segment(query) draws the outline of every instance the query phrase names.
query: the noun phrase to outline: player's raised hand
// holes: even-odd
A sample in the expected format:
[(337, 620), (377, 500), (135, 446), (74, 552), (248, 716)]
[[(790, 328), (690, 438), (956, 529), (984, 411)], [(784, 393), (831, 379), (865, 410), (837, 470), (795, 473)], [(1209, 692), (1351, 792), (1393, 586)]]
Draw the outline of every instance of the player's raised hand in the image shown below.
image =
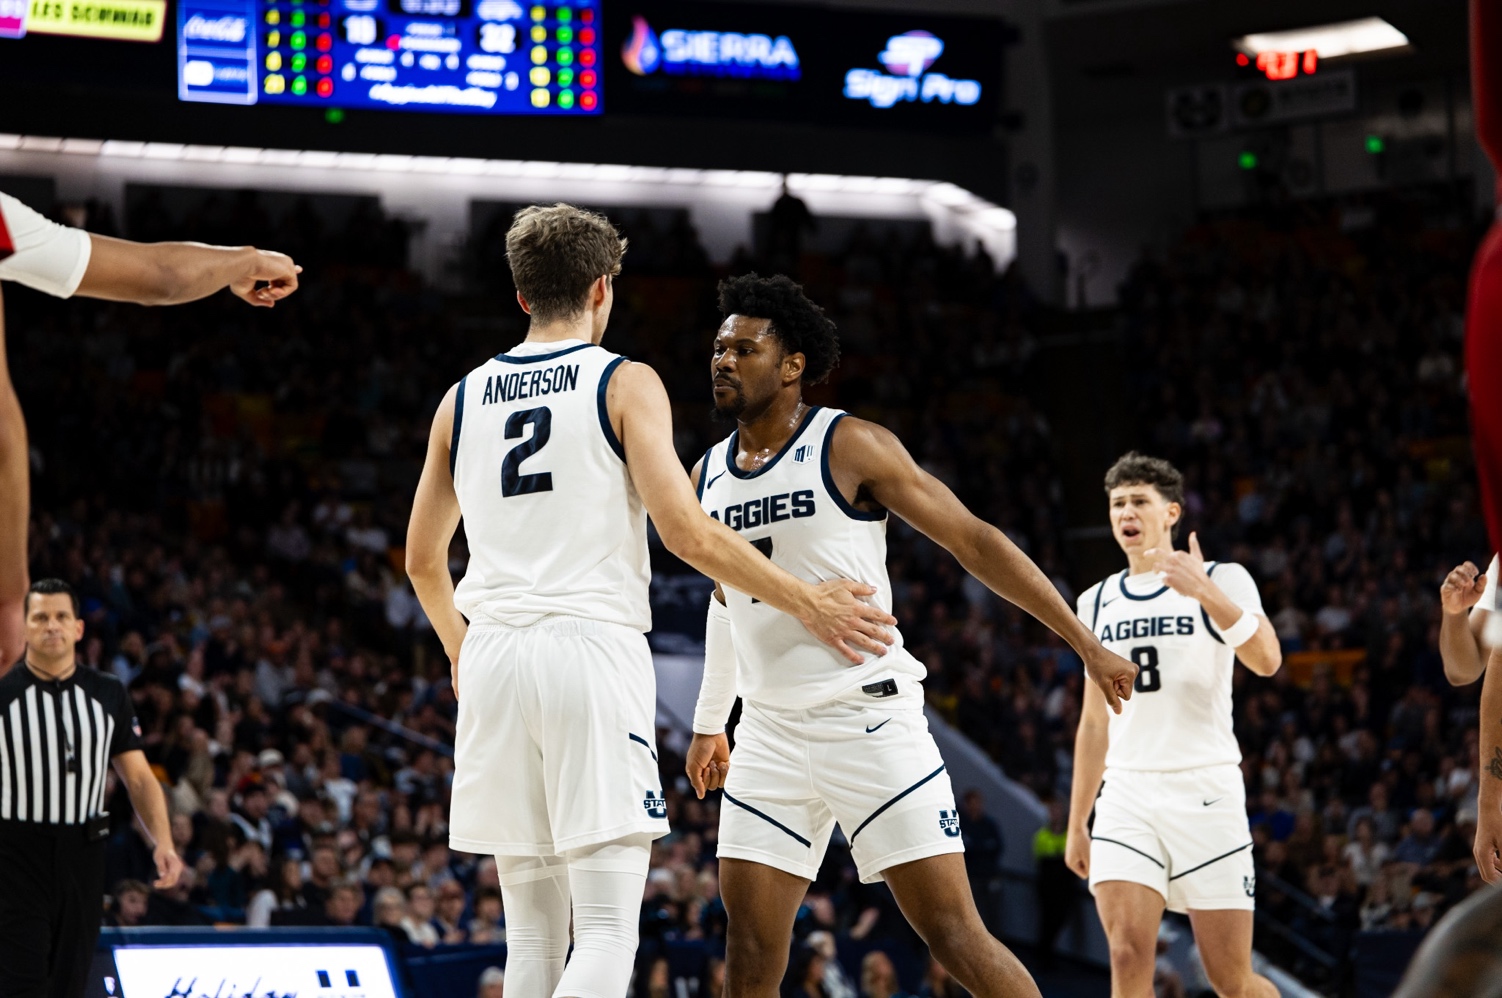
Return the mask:
[(1087, 675), (1102, 691), (1109, 707), (1114, 713), (1121, 714), (1121, 701), (1130, 699), (1139, 668), (1130, 661), (1112, 652), (1100, 644), (1085, 657), (1085, 667)]
[(703, 799), (707, 791), (723, 789), (728, 772), (730, 751), (727, 736), (723, 733), (715, 735), (704, 735), (695, 733), (686, 756), (685, 768), (688, 777), (699, 799)]
[(230, 284), (230, 291), (255, 307), (272, 307), (278, 301), (294, 293), (298, 287), (298, 276), (302, 270), (289, 256), (275, 251), (255, 250), (246, 274)]
[(862, 600), (877, 593), (876, 587), (840, 578), (814, 586), (816, 595), (808, 614), (801, 621), (807, 630), (822, 642), (836, 649), (853, 664), (859, 664), (864, 660), (863, 651), (882, 656), (895, 639), (887, 629), (898, 622), (894, 616)]
[(1473, 562), (1467, 561), (1450, 571), (1440, 587), (1440, 597), (1443, 611), (1447, 614), (1456, 615), (1468, 612), (1481, 599), (1487, 583), (1487, 577), (1481, 573)]
[(1187, 551), (1170, 550), (1162, 553), (1157, 548), (1145, 552), (1146, 557), (1157, 560), (1159, 575), (1168, 586), (1181, 595), (1197, 598), (1209, 578), (1205, 568), (1205, 561), (1197, 539), (1197, 533), (1190, 532)]
[(1494, 803), (1488, 805), (1484, 800), (1480, 803), (1474, 847), (1474, 854), (1480, 875), (1485, 882), (1492, 884), (1502, 882), (1502, 810)]

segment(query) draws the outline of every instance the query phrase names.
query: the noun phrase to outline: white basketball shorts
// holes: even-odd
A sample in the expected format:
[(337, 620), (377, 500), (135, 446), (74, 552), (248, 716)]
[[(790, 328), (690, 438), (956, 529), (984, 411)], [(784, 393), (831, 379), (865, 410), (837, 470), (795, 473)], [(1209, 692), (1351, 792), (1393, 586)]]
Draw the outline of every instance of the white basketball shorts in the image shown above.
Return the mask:
[(1089, 885), (1093, 894), (1102, 881), (1127, 881), (1148, 886), (1164, 896), (1168, 910), (1182, 913), (1191, 910), (1254, 909), (1255, 877), (1242, 774), (1238, 765), (1226, 764), (1173, 772), (1107, 770), (1096, 804), (1091, 836)]
[(809, 880), (815, 879), (836, 821), (848, 838), (862, 883), (877, 882), (888, 867), (937, 855), (964, 852), (951, 782), (923, 714), (921, 688), (888, 699), (873, 697), (858, 690), (846, 698), (807, 709), (784, 709), (744, 701), (721, 808), (718, 856), (761, 863)]
[(655, 743), (655, 675), (645, 636), (623, 625), (559, 616), (523, 628), (472, 623), (462, 646), (459, 662), (459, 699), (450, 831), (450, 847), (470, 854), (549, 856), (643, 832), (659, 838), (668, 832), (667, 811), (658, 771)]

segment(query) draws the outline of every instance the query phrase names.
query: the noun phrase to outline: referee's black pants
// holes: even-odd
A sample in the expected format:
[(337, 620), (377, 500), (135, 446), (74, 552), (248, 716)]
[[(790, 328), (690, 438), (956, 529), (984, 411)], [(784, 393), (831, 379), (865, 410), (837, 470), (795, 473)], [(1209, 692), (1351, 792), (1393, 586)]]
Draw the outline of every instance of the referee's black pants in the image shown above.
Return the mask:
[(85, 989), (102, 918), (104, 883), (104, 841), (88, 841), (82, 828), (41, 827), (0, 820), (0, 998), (81, 998)]

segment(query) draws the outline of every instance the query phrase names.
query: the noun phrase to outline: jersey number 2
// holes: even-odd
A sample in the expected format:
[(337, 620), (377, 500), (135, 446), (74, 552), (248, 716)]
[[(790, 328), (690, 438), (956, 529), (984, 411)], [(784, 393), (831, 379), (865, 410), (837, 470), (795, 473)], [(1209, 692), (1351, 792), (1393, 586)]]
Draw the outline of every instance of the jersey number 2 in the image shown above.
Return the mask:
[(1134, 684), (1135, 691), (1144, 693), (1155, 692), (1161, 688), (1161, 676), (1159, 670), (1159, 656), (1156, 648), (1152, 646), (1140, 646), (1130, 649), (1130, 659), (1140, 668)]
[(551, 413), (547, 406), (514, 412), (507, 420), (505, 427), (505, 438), (509, 440), (522, 438), (527, 425), (532, 424), (532, 435), (515, 446), (506, 454), (502, 464), (502, 491), (504, 498), (553, 490), (552, 477), (550, 472), (523, 474), (519, 470), (522, 462), (536, 454), (550, 439)]

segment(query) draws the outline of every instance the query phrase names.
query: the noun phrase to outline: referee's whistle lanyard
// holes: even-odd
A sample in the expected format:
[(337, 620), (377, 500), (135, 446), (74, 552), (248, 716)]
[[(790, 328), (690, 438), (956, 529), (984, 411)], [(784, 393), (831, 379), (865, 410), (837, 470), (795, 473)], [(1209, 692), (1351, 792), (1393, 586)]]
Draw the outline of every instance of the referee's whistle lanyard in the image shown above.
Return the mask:
[(60, 720), (57, 726), (63, 735), (65, 748), (65, 766), (69, 774), (80, 775), (80, 764), (76, 751), (73, 735), (68, 725), (60, 722), (63, 715), (62, 700), (65, 690), (71, 687), (77, 670), (76, 665), (65, 674), (58, 677), (52, 677), (35, 668), (28, 659), (26, 665), (41, 690), (55, 699), (55, 709)]

